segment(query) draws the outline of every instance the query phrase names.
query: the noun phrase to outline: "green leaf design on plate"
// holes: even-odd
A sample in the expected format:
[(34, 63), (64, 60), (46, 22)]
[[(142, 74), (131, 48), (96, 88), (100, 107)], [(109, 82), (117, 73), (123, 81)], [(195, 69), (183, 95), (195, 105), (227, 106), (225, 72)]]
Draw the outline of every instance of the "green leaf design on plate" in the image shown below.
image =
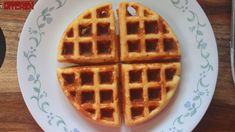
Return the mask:
[(44, 28), (46, 24), (44, 23), (43, 23), (39, 25), (39, 28)]
[(199, 30), (197, 30), (197, 34), (203, 36), (203, 32)]
[[(52, 126), (55, 122), (55, 125), (63, 130), (63, 131), (68, 132), (69, 130), (66, 123), (65, 123), (64, 119), (50, 111), (50, 105), (49, 101), (46, 101), (47, 94), (41, 86), (40, 73), (37, 72), (37, 68), (32, 62), (33, 59), (37, 59), (37, 55), (35, 54), (37, 47), (41, 45), (42, 37), (46, 34), (42, 31), (47, 25), (52, 23), (53, 19), (51, 12), (64, 6), (67, 0), (55, 0), (56, 5), (51, 7), (47, 7), (42, 10), (36, 21), (37, 29), (32, 30), (32, 27), (29, 28), (29, 35), (30, 35), (29, 39), (32, 46), (35, 46), (35, 50), (28, 49), (30, 50), (24, 52), (23, 54), (26, 59), (27, 64), (28, 64), (26, 68), (28, 72), (29, 76), (28, 81), (31, 82), (32, 88), (35, 94), (30, 97), (30, 99), (35, 101), (40, 111), (44, 113), (48, 118), (48, 124)], [(210, 85), (208, 82), (204, 81), (207, 76), (205, 75), (214, 70), (213, 66), (209, 60), (210, 54), (207, 50), (207, 43), (203, 40), (204, 35), (205, 35), (201, 29), (207, 25), (198, 21), (200, 20), (197, 14), (193, 11), (188, 8), (189, 0), (169, 0), (175, 8), (179, 9), (183, 13), (190, 14), (186, 18), (187, 21), (192, 24), (189, 28), (189, 32), (190, 31), (195, 34), (195, 39), (198, 44), (198, 48), (202, 58), (207, 63), (203, 64), (199, 64), (203, 73), (200, 73), (200, 77), (197, 82), (197, 86), (194, 92), (195, 96), (191, 98), (193, 99), (187, 103), (193, 105), (185, 105), (185, 112), (177, 116), (173, 122), (173, 128), (179, 132), (183, 132), (184, 130), (183, 128), (179, 128), (184, 124), (185, 120), (197, 114), (197, 110), (201, 107), (202, 101), (202, 97), (209, 94), (208, 88)], [(71, 132), (74, 130), (79, 131), (76, 129), (70, 129)]]
[(209, 91), (208, 88), (211, 84), (206, 80), (207, 74), (208, 74), (213, 71), (214, 67), (211, 63), (210, 60), (210, 54), (208, 51), (207, 46), (207, 42), (203, 41), (205, 40), (204, 38), (205, 34), (202, 29), (206, 26), (206, 23), (204, 23), (200, 22), (200, 18), (198, 17), (197, 13), (192, 10), (188, 8), (188, 0), (170, 0), (173, 6), (187, 15), (186, 19), (189, 23), (189, 31), (193, 34), (198, 45), (197, 46), (198, 51), (200, 52), (201, 58), (203, 60), (201, 64), (199, 64), (200, 68), (201, 68), (201, 72), (197, 81), (197, 85), (194, 91), (194, 95), (191, 100), (190, 98), (184, 105), (185, 109), (186, 110), (181, 112), (183, 113), (179, 115), (173, 120), (172, 126), (177, 128), (177, 131), (179, 131), (183, 132), (184, 130), (183, 125), (185, 121), (197, 114), (198, 109), (200, 109), (203, 102), (203, 97), (209, 95)]
[[(51, 12), (64, 6), (67, 0), (55, 0), (55, 5), (51, 7), (47, 7), (43, 9), (37, 18), (35, 24), (36, 22), (36, 30), (31, 27), (29, 27), (29, 40), (31, 45), (32, 45), (28, 51), (24, 51), (23, 54), (26, 59), (27, 65), (26, 69), (27, 69), (29, 75), (28, 77), (28, 81), (30, 82), (33, 92), (34, 90), (35, 95), (33, 95), (29, 98), (33, 101), (35, 101), (37, 106), (42, 113), (44, 113), (48, 120), (48, 125), (52, 126), (53, 125), (58, 126), (56, 127), (61, 128), (62, 131), (68, 132), (69, 131), (68, 127), (63, 118), (59, 116), (52, 111), (50, 111), (50, 104), (46, 97), (47, 97), (47, 93), (41, 86), (41, 84), (40, 73), (38, 73), (37, 68), (33, 62), (34, 59), (34, 61), (37, 59), (36, 50), (40, 45), (42, 40), (43, 35), (45, 35), (45, 33), (43, 30), (47, 25), (52, 23), (53, 19)], [(71, 132), (74, 130), (76, 129), (71, 129)]]
[(192, 99), (195, 101), (199, 99), (200, 97), (201, 96), (196, 96)]
[(50, 17), (48, 17), (46, 20), (47, 24), (49, 24), (54, 20)]
[(33, 88), (36, 93), (40, 93), (40, 89), (36, 87), (33, 87)]
[(47, 7), (42, 11), (41, 15), (44, 16), (46, 15), (48, 11), (48, 7)]

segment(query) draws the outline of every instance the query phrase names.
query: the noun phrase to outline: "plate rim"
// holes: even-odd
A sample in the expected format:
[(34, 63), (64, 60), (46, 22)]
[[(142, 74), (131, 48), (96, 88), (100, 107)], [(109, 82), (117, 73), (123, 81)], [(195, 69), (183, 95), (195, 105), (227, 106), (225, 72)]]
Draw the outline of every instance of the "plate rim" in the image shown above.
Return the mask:
[[(211, 34), (216, 48), (215, 54), (216, 59), (215, 62), (216, 64), (214, 65), (216, 70), (217, 71), (214, 71), (216, 75), (215, 80), (215, 86), (211, 87), (213, 88), (213, 91), (211, 91), (211, 98), (209, 98), (208, 104), (203, 112), (203, 113), (199, 120), (195, 121), (198, 123), (194, 123), (194, 128), (193, 126), (192, 130), (196, 127), (203, 117), (207, 111), (214, 95), (218, 78), (219, 67), (218, 54), (218, 49), (216, 40), (214, 31), (213, 30), (212, 26), (207, 16), (203, 10), (202, 8), (197, 1), (194, 1), (195, 2), (194, 4), (197, 4), (196, 9), (197, 7), (200, 12), (201, 15), (202, 13), (205, 20), (205, 23), (208, 23), (208, 29), (210, 29), (211, 30), (207, 32), (210, 34)], [(24, 96), (26, 96), (23, 91), (22, 86), (23, 88), (23, 84), (20, 83), (24, 81), (20, 79), (20, 75), (21, 76), (19, 71), (20, 67), (19, 64), (20, 66), (20, 47), (23, 40), (22, 41), (24, 29), (28, 27), (26, 26), (29, 25), (30, 17), (33, 17), (33, 15), (35, 12), (33, 9), (29, 14), (23, 27), (22, 30), (20, 37), (19, 44), (18, 42), (17, 55), (17, 66), (16, 64), (17, 70), (17, 75), (20, 88), (21, 93), (24, 99), (24, 101), (30, 113), (39, 126), (44, 130), (46, 130), (46, 127), (41, 123), (39, 121), (36, 117), (31, 111), (30, 106), (31, 108), (30, 104), (28, 104), (26, 100), (28, 99)], [(39, 8), (39, 2), (41, 2), (41, 0), (39, 0), (35, 6), (35, 8)], [(173, 1), (175, 0), (170, 0)], [(184, 0), (186, 1), (188, 0)], [(192, 2), (193, 4), (193, 0)]]

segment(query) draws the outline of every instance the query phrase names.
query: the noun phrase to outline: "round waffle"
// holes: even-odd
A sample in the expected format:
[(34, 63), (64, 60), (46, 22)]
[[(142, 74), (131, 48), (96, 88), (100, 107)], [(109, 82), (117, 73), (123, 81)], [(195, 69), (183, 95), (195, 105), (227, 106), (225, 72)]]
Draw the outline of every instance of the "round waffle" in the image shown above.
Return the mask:
[(76, 63), (80, 66), (63, 68), (58, 68), (57, 74), (60, 85), (63, 91), (75, 108), (87, 118), (97, 123), (107, 126), (119, 126), (121, 123), (121, 112), (123, 116), (126, 125), (130, 126), (142, 123), (150, 119), (159, 113), (166, 106), (173, 96), (180, 82), (181, 65), (180, 60), (181, 55), (179, 42), (172, 30), (165, 20), (158, 14), (152, 10), (136, 2), (121, 2), (117, 10), (118, 18), (118, 24), (120, 37), (116, 37), (115, 21), (114, 12), (110, 3), (106, 3), (87, 10), (83, 13), (68, 26), (63, 34), (59, 45), (57, 57), (59, 62)]

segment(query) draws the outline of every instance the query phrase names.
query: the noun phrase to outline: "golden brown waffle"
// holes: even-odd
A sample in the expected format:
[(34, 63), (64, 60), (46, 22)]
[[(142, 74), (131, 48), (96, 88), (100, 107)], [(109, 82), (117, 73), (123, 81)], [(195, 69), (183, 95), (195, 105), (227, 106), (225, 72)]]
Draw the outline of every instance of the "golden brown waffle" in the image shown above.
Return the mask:
[(57, 70), (57, 74), (59, 82), (65, 94), (69, 99), (73, 106), (90, 120), (94, 121), (97, 123), (108, 126), (120, 126), (120, 117), (118, 95), (118, 65), (107, 65), (105, 66), (90, 66), (80, 67), (62, 68)]
[(175, 36), (173, 32), (165, 20), (159, 15), (153, 11), (146, 7), (138, 3), (134, 2), (122, 2), (119, 7), (118, 11), (119, 21), (120, 38), (121, 52), (121, 60), (125, 62), (144, 60), (177, 60), (180, 58), (180, 54), (179, 43)]
[(135, 125), (143, 122), (151, 118), (162, 110), (173, 96), (179, 83), (180, 77), (180, 63), (154, 63), (150, 64), (122, 64), (122, 78), (123, 100), (123, 108), (124, 114), (125, 124), (130, 125)]
[[(116, 36), (115, 21), (114, 12), (110, 3), (107, 3), (88, 10), (81, 15), (68, 26), (62, 37), (58, 50), (58, 60), (62, 62), (82, 64), (80, 67), (64, 68), (58, 68), (57, 75), (61, 86), (64, 92), (76, 109), (89, 119), (103, 125), (110, 126), (120, 126), (120, 109), (119, 98), (122, 103), (125, 122), (128, 126), (139, 124), (150, 119), (161, 111), (167, 104), (174, 94), (178, 86), (180, 78), (180, 58), (181, 54), (178, 40), (170, 27), (167, 23), (160, 15), (138, 3), (132, 2), (121, 2), (118, 9), (120, 40), (120, 48)], [(96, 64), (99, 66), (88, 66), (86, 65)], [(119, 72), (118, 63), (121, 69)], [(119, 74), (122, 78), (119, 81)], [(111, 65), (102, 65), (108, 63)]]
[(116, 37), (116, 29), (114, 13), (111, 3), (107, 3), (87, 10), (83, 13), (68, 26), (63, 35), (59, 45), (57, 57), (59, 62), (76, 63), (90, 63), (109, 62), (113, 62), (117, 61), (116, 42), (117, 42)]

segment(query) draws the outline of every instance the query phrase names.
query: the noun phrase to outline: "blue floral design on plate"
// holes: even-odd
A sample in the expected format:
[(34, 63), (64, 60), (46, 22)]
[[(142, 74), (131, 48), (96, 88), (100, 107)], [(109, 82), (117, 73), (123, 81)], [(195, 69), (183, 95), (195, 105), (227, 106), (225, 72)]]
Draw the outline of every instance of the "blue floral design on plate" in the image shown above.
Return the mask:
[(203, 102), (202, 97), (205, 96), (209, 96), (209, 89), (210, 83), (205, 81), (209, 73), (214, 71), (214, 68), (211, 63), (209, 59), (210, 58), (210, 54), (207, 50), (207, 42), (204, 41), (204, 34), (202, 30), (206, 25), (205, 23), (201, 22), (199, 17), (198, 17), (197, 13), (190, 9), (189, 10), (188, 4), (189, 6), (189, 0), (170, 0), (173, 6), (183, 13), (187, 13), (189, 17), (186, 17), (186, 20), (190, 23), (189, 30), (194, 36), (197, 43), (197, 48), (200, 53), (201, 58), (202, 58), (204, 63), (200, 64), (201, 71), (199, 74), (199, 79), (197, 80), (197, 84), (195, 90), (194, 88), (192, 100), (189, 100), (184, 103), (185, 112), (179, 115), (173, 120), (172, 127), (171, 127), (166, 131), (175, 132), (182, 132), (185, 130), (182, 127), (186, 120), (192, 117), (197, 114), (198, 110), (200, 109)]
[(41, 86), (40, 73), (37, 72), (37, 67), (31, 62), (37, 58), (37, 49), (40, 45), (43, 37), (44, 34), (45, 36), (45, 32), (43, 32), (43, 28), (45, 28), (45, 27), (53, 22), (53, 18), (52, 15), (53, 11), (57, 10), (64, 6), (67, 0), (55, 0), (55, 5), (51, 7), (47, 7), (42, 10), (40, 14), (37, 18), (36, 20), (36, 24), (37, 28), (35, 29), (31, 28), (30, 26), (28, 32), (30, 36), (29, 39), (31, 43), (30, 42), (31, 45), (28, 51), (24, 51), (24, 57), (26, 58), (27, 62), (28, 63), (26, 68), (29, 73), (28, 78), (28, 80), (32, 86), (32, 90), (33, 88), (35, 95), (30, 96), (30, 99), (36, 101), (38, 107), (40, 111), (44, 113), (48, 120), (49, 121), (47, 121), (50, 126), (55, 126), (61, 128), (63, 131), (68, 132), (79, 132), (78, 128), (69, 129), (66, 123), (62, 117), (49, 110), (50, 104), (50, 102), (46, 100), (47, 94), (47, 93)]
[[(214, 71), (214, 67), (211, 63), (209, 59), (210, 58), (210, 54), (207, 50), (208, 43), (204, 41), (204, 34), (202, 30), (206, 25), (205, 23), (201, 22), (196, 12), (188, 8), (189, 0), (169, 0), (173, 6), (183, 13), (187, 13), (186, 20), (190, 23), (189, 30), (195, 37), (195, 41), (198, 43), (197, 48), (204, 63), (200, 64), (201, 71), (198, 76), (197, 85), (194, 90), (192, 99), (185, 102), (183, 106), (185, 108), (185, 112), (177, 116), (173, 121), (172, 125), (165, 131), (176, 132), (181, 132), (185, 130), (182, 127), (186, 120), (192, 117), (197, 114), (198, 110), (200, 109), (203, 102), (202, 97), (209, 96), (209, 89), (210, 84), (205, 81), (207, 77), (208, 73)], [(69, 129), (67, 125), (65, 120), (60, 116), (56, 114), (52, 111), (49, 112), (50, 102), (46, 100), (47, 93), (41, 86), (40, 73), (37, 72), (37, 67), (33, 64), (33, 60), (37, 59), (37, 49), (40, 45), (44, 34), (43, 29), (48, 25), (50, 25), (53, 21), (52, 13), (56, 10), (60, 9), (62, 7), (66, 4), (67, 0), (55, 0), (55, 6), (47, 7), (42, 10), (37, 18), (35, 23), (37, 28), (35, 29), (29, 26), (28, 32), (30, 36), (29, 39), (31, 45), (27, 51), (24, 51), (24, 56), (27, 61), (27, 66), (26, 68), (29, 73), (28, 77), (28, 81), (29, 81), (35, 94), (30, 97), (31, 100), (36, 102), (39, 109), (42, 113), (44, 113), (47, 118), (48, 125), (58, 127), (62, 130), (66, 132), (79, 132), (79, 129), (75, 128)]]

